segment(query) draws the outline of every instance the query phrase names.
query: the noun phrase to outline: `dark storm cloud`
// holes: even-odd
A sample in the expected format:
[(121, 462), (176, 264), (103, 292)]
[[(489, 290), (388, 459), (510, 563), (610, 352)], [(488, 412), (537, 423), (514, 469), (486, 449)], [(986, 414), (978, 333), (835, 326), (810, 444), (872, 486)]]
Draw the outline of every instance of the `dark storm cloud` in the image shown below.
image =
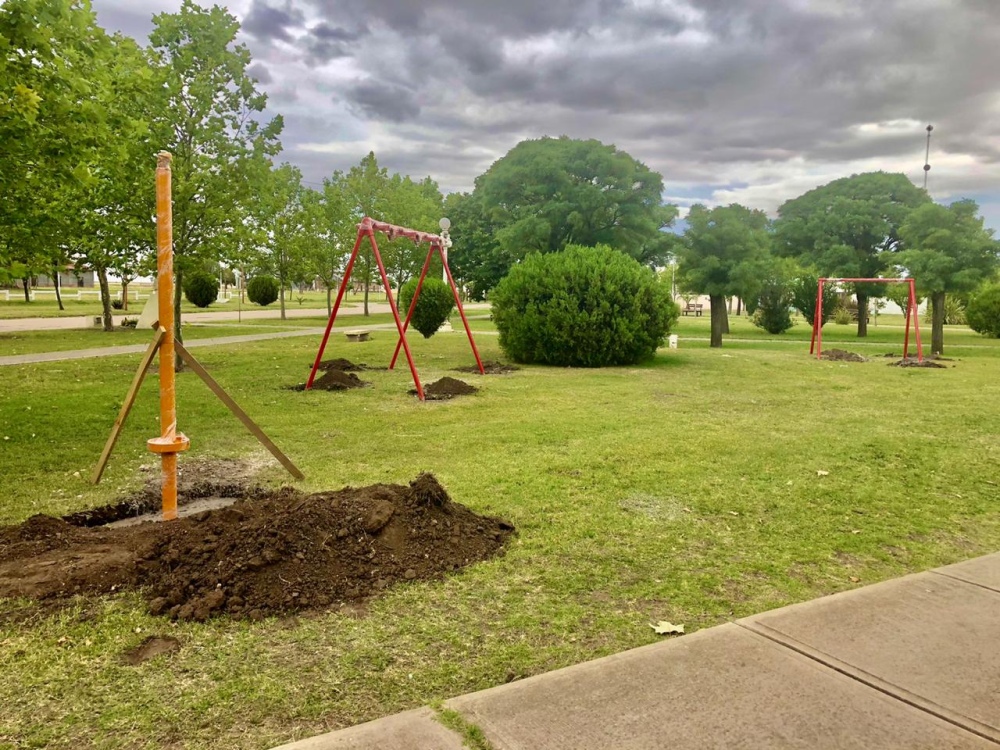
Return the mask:
[(420, 106), (411, 92), (399, 86), (372, 81), (355, 85), (346, 92), (347, 99), (358, 107), (368, 116), (375, 119), (383, 119), (395, 122), (401, 122), (416, 117), (420, 112)]
[(311, 66), (324, 65), (335, 59), (350, 56), (352, 44), (366, 35), (369, 31), (363, 24), (354, 30), (342, 27), (335, 27), (324, 22), (311, 27), (302, 42), (307, 50), (307, 61)]
[(267, 67), (263, 63), (255, 62), (247, 68), (247, 73), (262, 85), (267, 85), (273, 83), (274, 79)]
[(274, 7), (263, 0), (253, 0), (249, 10), (242, 20), (242, 30), (260, 40), (278, 40), (286, 42), (293, 42), (293, 36), (291, 30), (301, 26), (305, 20), (302, 11), (294, 8), (290, 2), (286, 2), (283, 8)]

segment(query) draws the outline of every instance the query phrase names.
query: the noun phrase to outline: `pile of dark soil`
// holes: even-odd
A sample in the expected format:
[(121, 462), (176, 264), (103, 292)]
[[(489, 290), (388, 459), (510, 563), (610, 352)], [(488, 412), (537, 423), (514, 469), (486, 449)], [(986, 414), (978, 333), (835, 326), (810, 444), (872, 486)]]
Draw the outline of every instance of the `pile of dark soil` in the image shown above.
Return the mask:
[(866, 362), (867, 359), (855, 353), (839, 349), (831, 349), (822, 351), (821, 358), (826, 360), (850, 362)]
[[(490, 375), (495, 374), (504, 374), (520, 370), (519, 366), (505, 364), (498, 361), (488, 361), (483, 363), (484, 374)], [(455, 368), (455, 371), (465, 373), (481, 374), (478, 366), (473, 365), (471, 366)]]
[(81, 593), (109, 593), (141, 587), (152, 613), (185, 620), (201, 620), (220, 614), (256, 619), (269, 615), (326, 607), (335, 603), (362, 600), (400, 581), (432, 578), (499, 553), (514, 527), (500, 519), (480, 516), (452, 500), (433, 476), (424, 473), (408, 485), (376, 485), (308, 495), (289, 488), (169, 522), (151, 522), (128, 527), (82, 526), (40, 514), (16, 526), (0, 527), (0, 597), (58, 598)]
[(361, 363), (356, 364), (345, 358), (336, 358), (327, 360), (320, 362), (318, 369), (322, 371), (335, 370), (339, 370), (343, 372), (357, 372), (380, 368), (370, 368), (367, 364)]
[(890, 366), (903, 367), (918, 367), (929, 368), (946, 369), (946, 366), (930, 359), (925, 358), (923, 361), (919, 361), (915, 358), (902, 358), (897, 361), (889, 363)]
[[(425, 385), (423, 388), (426, 400), (447, 400), (457, 396), (475, 394), (479, 389), (460, 380), (446, 376), (435, 382)], [(417, 395), (416, 389), (409, 390), (411, 395)]]
[(339, 391), (364, 387), (370, 384), (363, 381), (354, 373), (336, 369), (327, 369), (324, 374), (313, 381), (312, 389), (330, 391)]

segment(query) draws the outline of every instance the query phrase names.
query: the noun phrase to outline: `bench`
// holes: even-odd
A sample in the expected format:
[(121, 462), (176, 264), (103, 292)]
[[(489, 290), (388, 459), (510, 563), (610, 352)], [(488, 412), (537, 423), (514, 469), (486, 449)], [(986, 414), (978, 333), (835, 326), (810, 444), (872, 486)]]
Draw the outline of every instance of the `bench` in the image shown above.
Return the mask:
[(356, 331), (349, 331), (345, 333), (349, 342), (364, 342), (370, 340), (370, 331), (364, 330), (360, 330)]
[(703, 310), (704, 305), (700, 303), (687, 303), (682, 311), (683, 315), (687, 315), (692, 313), (696, 316), (702, 316)]

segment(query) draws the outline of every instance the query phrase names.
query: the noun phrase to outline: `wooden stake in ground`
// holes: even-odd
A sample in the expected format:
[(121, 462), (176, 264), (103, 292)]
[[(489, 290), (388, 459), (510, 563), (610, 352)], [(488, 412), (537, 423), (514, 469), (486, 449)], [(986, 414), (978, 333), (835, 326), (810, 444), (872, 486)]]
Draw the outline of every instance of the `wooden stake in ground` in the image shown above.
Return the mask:
[(282, 464), (298, 480), (305, 476), (277, 447), (180, 343), (174, 340), (174, 325), (173, 264), (170, 153), (160, 152), (156, 174), (157, 206), (157, 298), (159, 320), (156, 337), (146, 352), (127, 395), (92, 478), (94, 485), (99, 482), (121, 430), (134, 402), (146, 372), (158, 350), (160, 356), (159, 377), (161, 435), (147, 441), (148, 450), (161, 455), (162, 473), (162, 511), (164, 521), (177, 518), (177, 454), (189, 448), (190, 440), (177, 430), (175, 387), (175, 353), (181, 357), (251, 432)]

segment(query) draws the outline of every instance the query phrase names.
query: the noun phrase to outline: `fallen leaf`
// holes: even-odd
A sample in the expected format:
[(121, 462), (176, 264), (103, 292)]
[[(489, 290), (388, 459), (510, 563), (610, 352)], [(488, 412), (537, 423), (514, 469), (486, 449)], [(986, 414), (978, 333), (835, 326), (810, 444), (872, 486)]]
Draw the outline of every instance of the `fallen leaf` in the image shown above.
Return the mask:
[(851, 576), (849, 579), (852, 583), (856, 583), (860, 582), (860, 578), (855, 576)]
[(860, 534), (862, 530), (858, 529), (852, 529), (851, 532), (853, 534)]
[(821, 470), (817, 470), (817, 475), (820, 477), (828, 476), (829, 475), (829, 471)]
[(683, 625), (676, 625), (667, 621), (661, 621), (655, 624), (650, 623), (650, 627), (658, 634), (662, 635), (671, 634), (684, 634), (685, 630)]

